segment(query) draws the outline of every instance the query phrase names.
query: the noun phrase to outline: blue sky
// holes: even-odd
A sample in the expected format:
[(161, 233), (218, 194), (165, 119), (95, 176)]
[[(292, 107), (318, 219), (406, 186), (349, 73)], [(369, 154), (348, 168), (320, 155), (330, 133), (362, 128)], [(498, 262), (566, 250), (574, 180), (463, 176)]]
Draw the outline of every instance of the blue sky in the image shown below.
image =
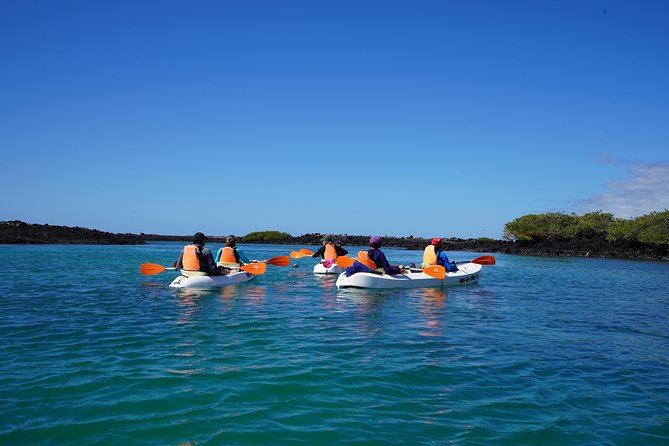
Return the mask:
[(600, 209), (626, 218), (669, 207), (669, 2), (657, 1), (216, 1), (0, 1), (0, 154), (2, 161), (0, 219), (85, 227), (114, 232), (226, 235), (276, 229), (296, 235), (310, 232), (408, 236), (501, 237), (504, 224), (525, 214), (559, 211), (581, 213)]

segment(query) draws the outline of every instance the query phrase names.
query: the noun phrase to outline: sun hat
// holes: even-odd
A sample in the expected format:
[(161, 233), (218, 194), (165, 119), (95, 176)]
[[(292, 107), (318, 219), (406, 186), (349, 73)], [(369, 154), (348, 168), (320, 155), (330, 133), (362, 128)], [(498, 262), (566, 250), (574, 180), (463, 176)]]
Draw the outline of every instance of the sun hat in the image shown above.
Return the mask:
[(379, 236), (372, 236), (369, 241), (370, 245), (379, 245), (379, 247), (382, 243), (382, 238)]
[(431, 243), (434, 245), (436, 245), (442, 241), (442, 239), (437, 237), (436, 237), (432, 239)]
[(332, 242), (332, 236), (330, 235), (325, 235), (322, 239), (323, 242)]

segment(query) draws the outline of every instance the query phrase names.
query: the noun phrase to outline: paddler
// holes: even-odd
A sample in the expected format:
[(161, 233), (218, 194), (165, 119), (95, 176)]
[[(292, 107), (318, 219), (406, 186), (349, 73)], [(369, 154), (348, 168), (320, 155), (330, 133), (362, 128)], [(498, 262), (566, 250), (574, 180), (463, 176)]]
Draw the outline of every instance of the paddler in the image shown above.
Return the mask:
[(453, 272), (458, 271), (458, 267), (454, 262), (450, 262), (444, 248), (443, 238), (432, 238), (431, 244), (426, 247), (424, 251), (422, 267), (425, 268), (434, 265), (441, 265), (449, 272)]
[(338, 246), (336, 243), (333, 243), (333, 238), (329, 235), (325, 235), (322, 239), (322, 245), (312, 256), (313, 258), (317, 258), (321, 257), (322, 261), (329, 260), (334, 261), (340, 256), (345, 256), (349, 252), (341, 246), (341, 242)]
[(226, 245), (218, 250), (215, 260), (217, 264), (227, 267), (237, 268), (245, 264), (248, 264), (252, 262), (236, 247), (237, 240), (234, 235), (229, 235), (226, 239)]
[(367, 252), (369, 260), (371, 260), (378, 268), (382, 268), (386, 274), (393, 275), (402, 273), (401, 267), (397, 265), (391, 265), (387, 260), (385, 254), (381, 250), (382, 242), (382, 238), (379, 236), (372, 236), (369, 241), (369, 248)]
[(206, 239), (205, 235), (201, 232), (197, 232), (192, 237), (193, 244), (184, 247), (175, 266), (178, 269), (188, 271), (197, 271), (204, 272), (210, 276), (216, 276), (228, 274), (228, 269), (217, 265), (209, 248), (205, 247)]

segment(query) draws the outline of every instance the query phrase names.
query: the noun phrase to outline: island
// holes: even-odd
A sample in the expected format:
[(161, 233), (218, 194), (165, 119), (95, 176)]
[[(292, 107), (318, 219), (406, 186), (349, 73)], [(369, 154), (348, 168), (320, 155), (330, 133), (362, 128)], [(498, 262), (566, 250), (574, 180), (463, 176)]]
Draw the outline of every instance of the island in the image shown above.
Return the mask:
[[(465, 239), (444, 237), (444, 246), (447, 251), (465, 251), (537, 256), (610, 258), (646, 260), (669, 260), (669, 211), (665, 210), (630, 219), (619, 219), (600, 211), (579, 216), (574, 214), (554, 213), (524, 215), (504, 225), (504, 239), (500, 240), (485, 237)], [(143, 244), (153, 241), (171, 241), (190, 242), (192, 235), (130, 234), (109, 233), (89, 228), (33, 224), (15, 220), (0, 222), (0, 244), (83, 244), (116, 245)], [(310, 233), (296, 236), (280, 231), (259, 231), (238, 237), (238, 243), (255, 244), (275, 244), (296, 245), (304, 247), (321, 245), (324, 233)], [(411, 236), (401, 237), (383, 234), (384, 246), (412, 250), (422, 250), (431, 243), (431, 239)], [(370, 235), (328, 234), (346, 246), (367, 246)], [(225, 236), (208, 235), (208, 243), (213, 244), (224, 244)]]

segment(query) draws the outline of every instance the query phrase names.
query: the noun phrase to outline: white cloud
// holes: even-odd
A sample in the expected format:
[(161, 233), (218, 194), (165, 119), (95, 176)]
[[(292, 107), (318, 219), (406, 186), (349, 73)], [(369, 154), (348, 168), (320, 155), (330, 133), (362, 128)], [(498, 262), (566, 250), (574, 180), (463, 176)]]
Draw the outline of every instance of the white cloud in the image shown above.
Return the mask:
[(626, 180), (606, 184), (609, 191), (577, 203), (578, 206), (586, 212), (600, 210), (611, 213), (617, 217), (630, 218), (656, 211), (662, 211), (669, 208), (669, 164), (643, 164), (632, 166), (628, 172), (629, 176)]

